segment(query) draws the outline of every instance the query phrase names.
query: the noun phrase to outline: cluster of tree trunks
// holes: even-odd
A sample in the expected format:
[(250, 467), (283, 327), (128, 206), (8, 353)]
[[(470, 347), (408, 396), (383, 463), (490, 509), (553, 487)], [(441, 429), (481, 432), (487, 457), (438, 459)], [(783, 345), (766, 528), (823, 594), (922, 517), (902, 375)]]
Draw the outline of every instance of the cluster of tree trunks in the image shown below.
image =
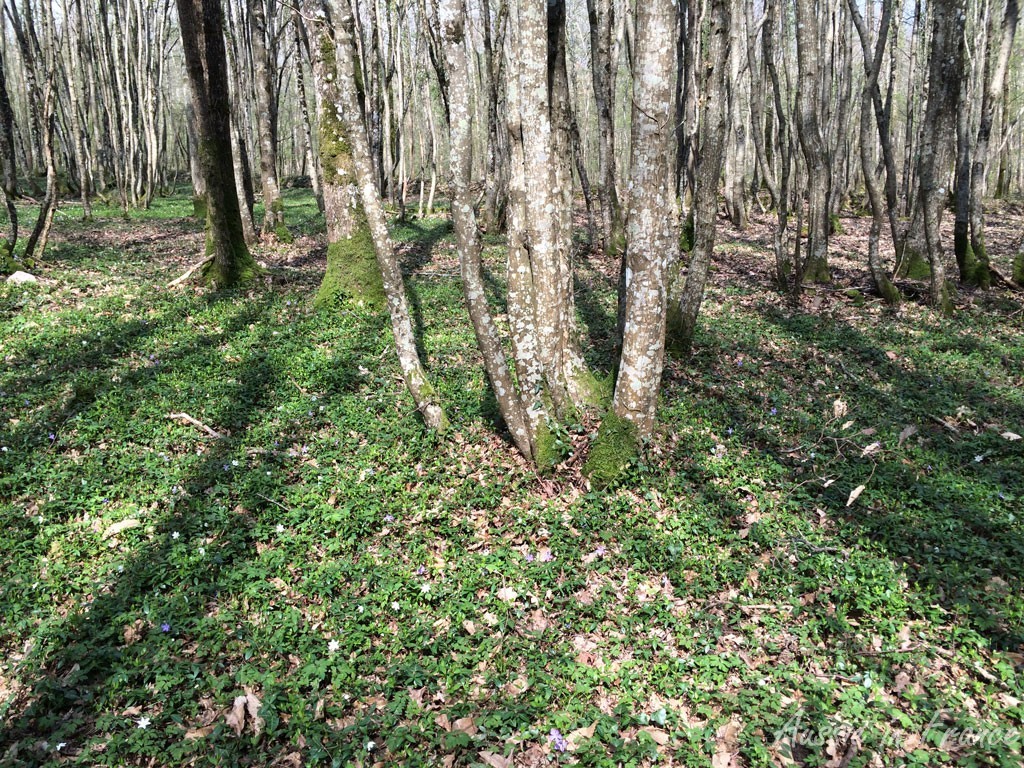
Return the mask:
[[(147, 205), (173, 182), (175, 164), (192, 183), (196, 213), (208, 223), (206, 278), (217, 287), (236, 285), (260, 273), (248, 249), (258, 238), (288, 240), (283, 191), (287, 176), (307, 177), (327, 223), (328, 267), (316, 304), (328, 311), (347, 300), (388, 309), (405, 382), (427, 425), (441, 430), (446, 417), (416, 348), (405, 285), (386, 224), (385, 205), (421, 217), (431, 214), (439, 186), (449, 192), (466, 302), (490, 381), (514, 445), (540, 467), (560, 460), (555, 434), (582, 410), (602, 406), (606, 413), (589, 465), (594, 477), (615, 478), (653, 431), (664, 354), (690, 351), (713, 257), (719, 213), (743, 228), (754, 210), (771, 211), (778, 287), (795, 299), (808, 284), (830, 280), (829, 245), (845, 206), (861, 206), (872, 215), (866, 262), (875, 290), (891, 306), (901, 301), (898, 278), (927, 277), (934, 305), (952, 312), (957, 285), (947, 277), (941, 218), (952, 200), (955, 213), (954, 253), (961, 283), (987, 288), (998, 275), (986, 246), (984, 201), (991, 180), (998, 196), (1021, 184), (1022, 113), (1010, 109), (1023, 88), (1014, 74), (1018, 0), (887, 0), (745, 4), (735, 0), (586, 0), (305, 0), (290, 6), (274, 0), (177, 0), (177, 27), (164, 0), (0, 0), (6, 30), (0, 42), (0, 158), (9, 229), (3, 251), (5, 272), (42, 251), (57, 203), (72, 190), (88, 218), (93, 198), (115, 188), (121, 209)], [(581, 195), (588, 213), (589, 248), (620, 260), (617, 351), (610, 388), (585, 366), (576, 317), (573, 262), (585, 253), (574, 239), (574, 205)], [(507, 235), (507, 331), (488, 307), (481, 258), (481, 230)], [(26, 188), (41, 199), (41, 215), (21, 248), (15, 202)], [(176, 66), (188, 74), (188, 104), (174, 88)], [(1017, 256), (1014, 278), (1024, 280), (1024, 255)]]

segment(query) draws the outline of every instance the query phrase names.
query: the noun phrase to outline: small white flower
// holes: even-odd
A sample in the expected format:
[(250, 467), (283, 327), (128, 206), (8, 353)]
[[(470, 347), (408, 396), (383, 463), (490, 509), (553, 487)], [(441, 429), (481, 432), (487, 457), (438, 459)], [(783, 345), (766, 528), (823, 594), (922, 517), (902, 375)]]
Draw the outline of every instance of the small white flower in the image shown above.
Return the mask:
[(278, 524), (276, 527), (276, 532), (279, 533), (283, 533), (285, 529), (285, 528), (282, 524)]
[(332, 653), (337, 652), (340, 648), (340, 643), (335, 639), (331, 639), (328, 644), (328, 650)]
[(198, 550), (198, 554), (201, 556), (205, 555), (205, 548), (203, 547), (199, 547)]
[(151, 719), (146, 716), (144, 716), (139, 718), (136, 722), (136, 728), (146, 730), (151, 723)]
[(399, 602), (396, 601), (391, 603), (391, 609), (395, 611), (399, 611), (401, 607)]
[(366, 750), (369, 752), (373, 751), (376, 747), (376, 743), (375, 742), (371, 740), (366, 743)]
[(973, 460), (977, 463), (983, 462), (984, 457), (983, 453), (982, 455), (976, 455)]
[(59, 752), (60, 751), (65, 747), (67, 746), (66, 742), (60, 742), (56, 745), (55, 750)]
[(364, 613), (365, 609), (366, 608), (362, 605), (357, 606), (357, 612), (360, 614)]
[(178, 540), (180, 537), (180, 532), (178, 531), (173, 531), (171, 535), (173, 540)]
[(240, 463), (236, 460), (232, 460), (231, 465), (237, 467), (239, 464)]
[(431, 589), (431, 585), (429, 583), (425, 583), (421, 585), (421, 593), (425, 594), (429, 593)]

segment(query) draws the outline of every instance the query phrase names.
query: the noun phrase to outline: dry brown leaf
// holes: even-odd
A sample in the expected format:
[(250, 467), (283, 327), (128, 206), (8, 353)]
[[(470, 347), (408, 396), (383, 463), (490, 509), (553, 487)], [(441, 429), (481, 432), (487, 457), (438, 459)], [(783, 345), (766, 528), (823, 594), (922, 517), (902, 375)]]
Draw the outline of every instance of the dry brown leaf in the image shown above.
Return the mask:
[(837, 398), (833, 404), (833, 410), (834, 418), (839, 419), (848, 414), (848, 404), (840, 398)]
[(117, 535), (125, 530), (135, 528), (141, 525), (140, 521), (136, 519), (127, 519), (113, 524), (106, 529), (102, 536), (103, 539), (107, 539)]
[(861, 457), (864, 457), (874, 453), (881, 449), (881, 443), (877, 441), (872, 443), (867, 446), (862, 450)]
[(846, 507), (850, 507), (857, 499), (865, 489), (867, 487), (864, 485), (860, 485), (851, 491), (851, 492), (846, 503)]
[(246, 702), (246, 710), (250, 719), (253, 730), (256, 736), (260, 735), (265, 724), (265, 720), (258, 715), (259, 711), (262, 705), (259, 699), (250, 691), (246, 690), (245, 700)]
[(465, 717), (459, 719), (452, 724), (452, 731), (461, 731), (471, 736), (476, 734), (478, 730), (473, 717)]
[(509, 768), (513, 765), (511, 759), (495, 753), (487, 751), (483, 751), (479, 753), (481, 761), (492, 768)]
[(516, 591), (508, 587), (504, 587), (499, 589), (496, 595), (500, 600), (508, 602), (514, 602), (519, 596)]
[(735, 759), (738, 751), (738, 735), (742, 727), (740, 721), (734, 716), (730, 721), (719, 728), (716, 734), (716, 752), (712, 759), (712, 768), (738, 768), (738, 764)]
[(510, 696), (518, 696), (523, 694), (529, 687), (529, 683), (527, 679), (521, 676), (508, 683), (505, 687)]
[(447, 714), (441, 713), (436, 716), (434, 721), (436, 725), (446, 732), (452, 730), (452, 726), (449, 718)]
[(918, 428), (913, 425), (909, 425), (902, 430), (899, 435), (898, 440), (898, 445), (901, 445), (908, 439), (918, 432)]
[(663, 730), (651, 727), (647, 727), (640, 729), (639, 733), (645, 733), (653, 739), (659, 746), (663, 746), (667, 744), (670, 738), (669, 734)]
[(471, 636), (476, 633), (476, 626), (474, 622), (468, 619), (464, 620), (462, 625), (467, 634)]
[(246, 695), (240, 695), (235, 698), (231, 707), (225, 717), (228, 726), (232, 728), (238, 737), (244, 728), (247, 699)]
[(185, 740), (195, 740), (206, 737), (215, 730), (216, 724), (211, 724), (204, 726), (187, 730), (184, 736)]
[(1002, 433), (1001, 432), (1001, 437), (1011, 442), (1021, 440), (1022, 436), (1013, 432), (1007, 431)]
[(594, 721), (591, 725), (583, 728), (579, 728), (571, 732), (566, 738), (570, 751), (577, 749), (584, 740), (592, 738), (596, 732), (597, 721)]

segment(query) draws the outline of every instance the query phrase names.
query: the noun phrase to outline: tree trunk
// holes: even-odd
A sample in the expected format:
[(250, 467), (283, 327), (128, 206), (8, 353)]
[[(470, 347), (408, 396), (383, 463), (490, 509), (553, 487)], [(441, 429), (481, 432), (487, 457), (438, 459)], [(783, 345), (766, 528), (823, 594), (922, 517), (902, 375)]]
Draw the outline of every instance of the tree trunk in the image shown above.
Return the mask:
[(623, 234), (620, 205), (616, 191), (614, 100), (615, 90), (615, 70), (612, 55), (612, 32), (614, 28), (614, 0), (586, 0), (589, 22), (592, 79), (597, 111), (598, 150), (598, 179), (597, 192), (603, 249), (607, 255), (621, 250)]
[(933, 304), (943, 313), (953, 313), (953, 304), (950, 287), (945, 278), (944, 248), (940, 235), (940, 222), (948, 194), (948, 180), (955, 153), (955, 135), (964, 65), (964, 29), (966, 13), (965, 0), (932, 0), (932, 40), (929, 61), (927, 105), (923, 121), (918, 168), (919, 195), (927, 258), (931, 271), (931, 296)]
[(3, 174), (2, 179), (3, 191), (10, 229), (0, 254), (0, 274), (7, 274), (16, 270), (15, 251), (18, 235), (18, 212), (14, 201), (18, 198), (17, 185), (17, 172), (14, 139), (14, 116), (7, 87), (7, 70), (4, 51), (0, 45), (0, 166)]
[(526, 391), (538, 392), (538, 402), (530, 407), (543, 412), (550, 408), (555, 418), (566, 418), (574, 408), (594, 400), (593, 382), (576, 347), (572, 275), (569, 257), (571, 233), (565, 225), (566, 185), (571, 184), (567, 155), (558, 156), (554, 120), (558, 114), (550, 89), (551, 77), (546, 3), (536, 0), (517, 0), (510, 4), (511, 45), (506, 46), (509, 136), (512, 153), (510, 188), (509, 252), (509, 316), (520, 383)]
[(342, 119), (335, 31), (328, 3), (318, 0), (306, 4), (308, 18), (315, 19), (311, 33), (311, 56), (317, 105), (319, 151), (328, 245), (326, 271), (314, 304), (319, 308), (333, 308), (338, 301), (348, 299), (374, 307), (382, 307), (385, 303), (384, 289), (371, 235), (361, 203), (351, 145)]
[(354, 163), (355, 177), (368, 226), (372, 237), (381, 274), (398, 355), (405, 382), (428, 428), (444, 431), (448, 423), (435, 390), (428, 380), (419, 358), (402, 274), (388, 232), (381, 197), (375, 182), (370, 147), (362, 117), (356, 75), (359, 67), (354, 39), (355, 21), (346, 3), (341, 3), (341, 16), (336, 31), (338, 37), (337, 80), (342, 123)]
[[(968, 281), (987, 288), (992, 283), (984, 232), (985, 225), (984, 202), (992, 129), (996, 107), (1005, 91), (1006, 77), (1019, 17), (1019, 8), (1017, 0), (1006, 0), (998, 49), (989, 40), (989, 54), (986, 59), (987, 82), (982, 96), (981, 113), (970, 176), (970, 192), (969, 213), (970, 235), (969, 245), (977, 264)], [(1004, 101), (1003, 105), (1004, 111), (1009, 105)]]
[(193, 105), (197, 119), (199, 154), (207, 189), (207, 256), (211, 258), (203, 271), (204, 278), (217, 288), (226, 288), (252, 279), (259, 271), (246, 245), (232, 166), (227, 65), (223, 34), (223, 14), (219, 0), (176, 0), (183, 48)]
[(876, 174), (876, 164), (873, 157), (872, 120), (875, 95), (878, 91), (878, 80), (891, 22), (892, 4), (891, 0), (883, 2), (878, 38), (872, 51), (869, 31), (857, 6), (857, 0), (848, 0), (848, 7), (860, 36), (865, 64), (865, 79), (861, 96), (859, 134), (861, 166), (868, 198), (872, 213), (872, 219), (869, 235), (868, 264), (873, 283), (877, 291), (890, 306), (898, 306), (900, 299), (899, 291), (891, 281), (881, 263), (879, 252), (879, 237), (887, 219), (886, 210), (891, 210), (883, 201)]
[(277, 63), (271, 61), (267, 49), (267, 29), (265, 0), (248, 0), (256, 99), (256, 123), (260, 149), (260, 177), (264, 206), (264, 218), (261, 231), (264, 237), (270, 236), (289, 242), (291, 237), (284, 223), (284, 208), (280, 190), (277, 168), (276, 96), (274, 86), (274, 73), (271, 68)]
[(822, 112), (820, 68), (820, 45), (818, 37), (818, 22), (814, 0), (796, 0), (796, 17), (798, 61), (797, 120), (798, 136), (807, 171), (808, 236), (804, 264), (798, 264), (795, 289), (803, 279), (810, 282), (827, 282), (831, 279), (827, 260), (830, 223), (828, 202), (832, 176), (830, 159), (823, 139), (819, 119)]
[(472, 119), (469, 102), (470, 92), (464, 34), (465, 13), (464, 0), (448, 0), (442, 3), (440, 18), (445, 44), (447, 71), (451, 90), (449, 99), (450, 119), (452, 198), (452, 215), (457, 239), (465, 299), (485, 368), (501, 414), (517, 447), (528, 460), (533, 460), (535, 451), (534, 432), (529, 425), (526, 408), (510, 374), (498, 332), (488, 307), (481, 263), (481, 246), (470, 186), (472, 165)]
[(706, 103), (701, 119), (695, 176), (694, 219), (694, 244), (685, 281), (680, 273), (675, 282), (682, 289), (674, 288), (668, 318), (668, 345), (673, 354), (688, 355), (692, 346), (697, 319), (704, 295), (708, 272), (714, 248), (719, 186), (723, 166), (726, 132), (729, 126), (726, 92), (726, 69), (732, 57), (729, 47), (738, 41), (730, 34), (731, 23), (730, 0), (712, 0), (709, 10), (707, 34), (702, 36), (706, 41), (706, 52), (703, 58), (701, 93), (706, 94)]
[(626, 323), (611, 412), (606, 415), (585, 467), (593, 483), (604, 485), (617, 479), (653, 432), (664, 357), (668, 271), (678, 249), (677, 212), (675, 192), (675, 121), (673, 91), (677, 49), (674, 39), (676, 8), (674, 0), (650, 0), (637, 6), (637, 33), (634, 64), (630, 189), (627, 218)]

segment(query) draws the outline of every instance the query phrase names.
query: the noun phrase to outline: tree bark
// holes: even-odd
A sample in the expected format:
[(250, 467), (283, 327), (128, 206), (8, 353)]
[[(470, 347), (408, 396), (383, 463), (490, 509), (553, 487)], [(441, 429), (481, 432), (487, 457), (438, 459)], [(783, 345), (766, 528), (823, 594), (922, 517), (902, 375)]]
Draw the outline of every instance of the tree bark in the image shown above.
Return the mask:
[(219, 0), (176, 0), (183, 47), (193, 106), (197, 120), (200, 158), (207, 189), (207, 255), (211, 259), (203, 271), (204, 278), (217, 288), (227, 288), (252, 279), (259, 271), (245, 242), (232, 164), (227, 66), (223, 34), (223, 14)]
[(529, 461), (535, 456), (534, 430), (530, 428), (525, 405), (509, 371), (499, 334), (488, 307), (481, 263), (481, 246), (470, 186), (472, 166), (472, 119), (469, 102), (470, 88), (464, 36), (465, 0), (447, 0), (441, 6), (440, 19), (445, 45), (447, 71), (451, 90), (449, 101), (452, 193), (452, 214), (458, 247), (465, 300), (488, 377), (502, 416), (516, 446)]
[(682, 288), (677, 297), (673, 296), (669, 312), (668, 345), (673, 353), (686, 356), (691, 350), (697, 319), (704, 295), (708, 272), (714, 248), (719, 186), (723, 168), (726, 132), (729, 125), (726, 92), (726, 68), (733, 57), (729, 48), (738, 41), (730, 34), (732, 19), (729, 0), (711, 0), (708, 16), (708, 29), (705, 36), (706, 46), (701, 81), (701, 93), (706, 94), (706, 101), (701, 121), (695, 178), (694, 217), (694, 244), (685, 280), (679, 275), (676, 281)]
[(932, 18), (932, 40), (929, 58), (928, 95), (921, 136), (918, 172), (920, 207), (923, 224), (926, 253), (931, 272), (931, 297), (933, 305), (946, 315), (953, 312), (952, 291), (945, 278), (945, 254), (939, 227), (948, 192), (948, 180), (955, 153), (956, 122), (960, 104), (960, 93), (964, 67), (964, 28), (966, 15), (965, 0), (933, 0), (931, 8)]
[(818, 36), (818, 22), (814, 0), (796, 0), (796, 32), (798, 59), (797, 120), (798, 136), (807, 171), (808, 236), (804, 264), (797, 264), (796, 287), (804, 280), (811, 282), (829, 282), (830, 276), (827, 256), (830, 223), (829, 218), (829, 194), (832, 176), (830, 160), (820, 127), (822, 105), (820, 97), (821, 85), (819, 62), (821, 54)]
[(634, 62), (630, 189), (626, 229), (626, 318), (620, 363), (617, 375), (611, 413), (605, 417), (586, 467), (592, 481), (602, 485), (616, 480), (653, 432), (664, 358), (668, 270), (678, 250), (678, 216), (675, 193), (675, 114), (673, 94), (677, 47), (675, 43), (676, 3), (672, 0), (654, 0), (638, 4), (636, 45)]
[(346, 2), (341, 2), (339, 23), (336, 28), (339, 55), (337, 59), (339, 104), (345, 136), (349, 144), (362, 204), (374, 245), (390, 315), (397, 352), (405, 383), (429, 429), (443, 431), (448, 423), (436, 391), (428, 380), (417, 350), (409, 307), (402, 275), (387, 228), (382, 202), (374, 178), (374, 168), (362, 115), (357, 83), (358, 57), (354, 40), (355, 22), (351, 11)]
[(284, 210), (277, 170), (277, 110), (273, 66), (267, 50), (267, 28), (265, 0), (248, 0), (252, 54), (253, 59), (256, 99), (256, 123), (260, 149), (260, 179), (264, 205), (263, 236), (287, 240), (291, 239), (284, 223)]

